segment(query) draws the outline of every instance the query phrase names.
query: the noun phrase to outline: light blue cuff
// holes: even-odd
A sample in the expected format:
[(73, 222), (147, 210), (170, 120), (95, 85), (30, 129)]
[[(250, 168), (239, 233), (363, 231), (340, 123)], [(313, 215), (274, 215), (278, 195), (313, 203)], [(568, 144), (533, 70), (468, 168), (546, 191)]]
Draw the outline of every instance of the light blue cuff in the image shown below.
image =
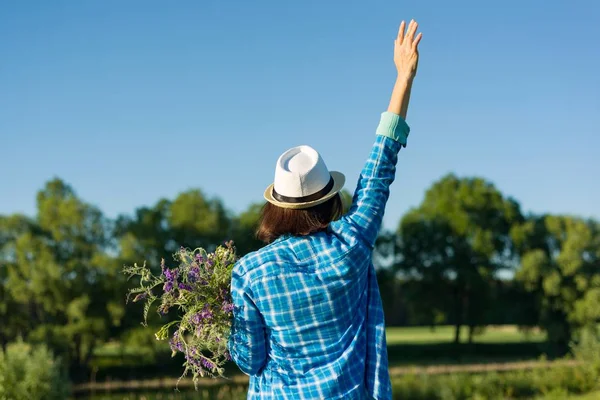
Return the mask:
[(406, 148), (407, 139), (410, 131), (410, 128), (402, 117), (394, 113), (386, 111), (381, 114), (381, 118), (375, 134), (386, 136), (400, 143)]

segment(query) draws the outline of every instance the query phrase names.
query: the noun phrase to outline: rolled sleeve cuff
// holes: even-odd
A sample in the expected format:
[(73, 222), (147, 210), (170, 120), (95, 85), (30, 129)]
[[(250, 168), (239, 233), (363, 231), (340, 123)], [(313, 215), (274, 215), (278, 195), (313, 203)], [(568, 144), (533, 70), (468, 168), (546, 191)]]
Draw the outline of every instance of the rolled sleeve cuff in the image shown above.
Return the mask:
[(407, 138), (410, 132), (410, 128), (403, 118), (394, 113), (386, 111), (381, 114), (380, 122), (376, 131), (376, 134), (388, 137), (402, 144), (405, 148), (407, 143)]

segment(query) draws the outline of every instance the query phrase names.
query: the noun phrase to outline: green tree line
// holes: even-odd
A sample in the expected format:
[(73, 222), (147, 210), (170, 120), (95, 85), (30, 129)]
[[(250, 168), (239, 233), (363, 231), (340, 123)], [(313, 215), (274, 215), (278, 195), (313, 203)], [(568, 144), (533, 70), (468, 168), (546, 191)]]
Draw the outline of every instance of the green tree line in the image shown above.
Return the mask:
[[(518, 202), (504, 195), (491, 183), (481, 178), (463, 178), (449, 174), (433, 184), (427, 191), (421, 204), (404, 215), (395, 230), (381, 233), (375, 249), (375, 259), (388, 325), (427, 325), (452, 324), (456, 327), (455, 342), (459, 342), (461, 327), (468, 326), (468, 342), (488, 324), (516, 324), (523, 327), (539, 327), (547, 333), (549, 347), (558, 355), (566, 352), (571, 341), (584, 330), (595, 330), (600, 319), (600, 224), (594, 220), (565, 215), (524, 215)], [(73, 188), (60, 179), (52, 179), (37, 193), (37, 213), (33, 216), (17, 214), (0, 216), (0, 344), (3, 348), (21, 338), (29, 342), (45, 344), (68, 362), (72, 378), (85, 377), (95, 350), (107, 341), (124, 340), (139, 328), (141, 309), (125, 305), (125, 292), (132, 285), (121, 272), (122, 266), (145, 261), (153, 268), (159, 268), (161, 257), (171, 261), (171, 255), (179, 246), (211, 248), (232, 238), (241, 255), (261, 247), (254, 235), (261, 208), (259, 203), (238, 214), (231, 212), (220, 199), (208, 197), (199, 189), (186, 191), (171, 199), (161, 199), (153, 205), (140, 207), (130, 214), (108, 219), (100, 209), (78, 197)], [(343, 192), (344, 202), (349, 205), (350, 193)]]

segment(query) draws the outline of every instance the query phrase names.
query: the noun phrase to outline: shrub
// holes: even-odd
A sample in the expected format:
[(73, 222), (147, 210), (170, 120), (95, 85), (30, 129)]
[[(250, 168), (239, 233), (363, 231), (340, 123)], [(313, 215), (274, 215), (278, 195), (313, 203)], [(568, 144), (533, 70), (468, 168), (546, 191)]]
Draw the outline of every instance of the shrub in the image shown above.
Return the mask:
[(598, 387), (599, 371), (590, 363), (574, 366), (559, 366), (499, 373), (490, 373), (472, 374), (462, 373), (446, 375), (405, 375), (392, 379), (394, 398), (399, 399), (432, 400), (500, 399), (522, 399), (540, 395), (556, 396), (567, 393), (572, 394), (587, 393)]
[(0, 350), (0, 400), (61, 400), (67, 398), (69, 393), (69, 383), (62, 363), (53, 356), (46, 346), (35, 346), (19, 341), (8, 344), (5, 351)]
[(583, 329), (580, 333), (579, 341), (571, 343), (571, 351), (575, 357), (575, 358), (584, 362), (593, 364), (598, 369), (600, 369), (600, 336), (596, 329)]

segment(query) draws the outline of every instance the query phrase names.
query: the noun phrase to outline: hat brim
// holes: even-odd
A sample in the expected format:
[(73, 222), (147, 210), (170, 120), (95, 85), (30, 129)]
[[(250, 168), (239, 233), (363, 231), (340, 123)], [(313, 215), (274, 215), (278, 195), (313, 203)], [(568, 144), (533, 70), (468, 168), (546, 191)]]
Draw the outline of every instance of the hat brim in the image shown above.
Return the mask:
[(283, 202), (276, 200), (273, 196), (273, 184), (268, 186), (264, 193), (264, 198), (270, 203), (279, 207), (294, 209), (303, 209), (318, 205), (323, 203), (330, 199), (340, 192), (345, 183), (345, 176), (341, 172), (333, 171), (329, 171), (334, 182), (333, 186), (329, 193), (318, 199), (313, 201), (300, 203), (295, 203)]

